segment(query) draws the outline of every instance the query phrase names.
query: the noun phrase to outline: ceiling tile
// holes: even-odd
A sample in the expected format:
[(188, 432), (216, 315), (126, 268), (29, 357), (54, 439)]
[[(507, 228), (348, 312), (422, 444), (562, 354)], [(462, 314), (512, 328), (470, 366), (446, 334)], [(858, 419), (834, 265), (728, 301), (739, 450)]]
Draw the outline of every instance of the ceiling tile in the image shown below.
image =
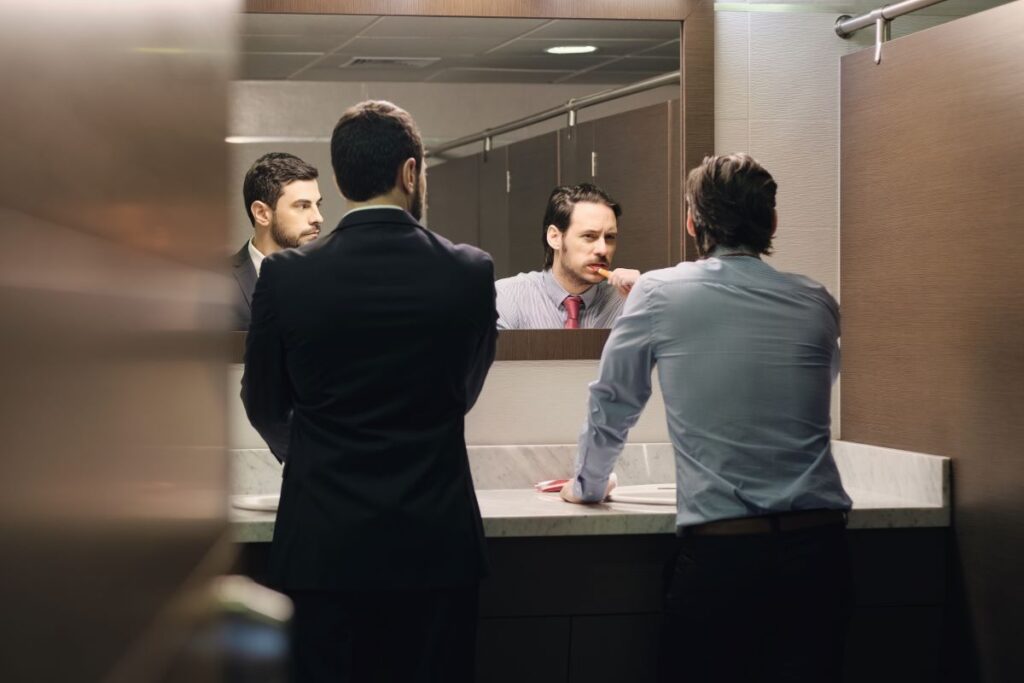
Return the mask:
[(654, 40), (634, 39), (537, 39), (531, 37), (516, 40), (495, 50), (492, 54), (522, 54), (541, 55), (553, 60), (564, 59), (576, 55), (551, 55), (545, 52), (547, 48), (566, 45), (591, 45), (597, 48), (596, 52), (587, 54), (591, 56), (621, 56), (649, 49), (658, 46), (659, 42)]
[(349, 38), (343, 36), (325, 35), (248, 35), (242, 37), (242, 52), (319, 52), (324, 53), (329, 52), (341, 45)]
[(378, 17), (372, 16), (295, 14), (267, 13), (263, 14), (243, 13), (240, 24), (241, 35), (354, 35), (373, 22)]
[(324, 67), (318, 66), (299, 73), (293, 80), (298, 81), (347, 82), (421, 82), (441, 69), (437, 66), (420, 69), (350, 68)]
[(359, 37), (346, 44), (339, 53), (351, 56), (434, 57), (471, 56), (484, 53), (496, 43), (492, 40), (473, 37), (452, 36), (444, 39), (432, 38), (373, 38)]
[(627, 57), (611, 63), (604, 67), (599, 67), (599, 70), (626, 71), (640, 71), (660, 73), (666, 73), (679, 70), (679, 62), (675, 59), (664, 57)]
[(643, 56), (661, 56), (672, 57), (678, 61), (680, 53), (680, 40), (674, 40), (664, 43), (662, 43), (653, 48), (645, 50), (640, 53)]
[(299, 69), (322, 56), (318, 53), (289, 54), (285, 53), (244, 53), (240, 62), (240, 73), (239, 78), (243, 80), (277, 80), (286, 78)]
[(560, 71), (549, 71), (505, 70), (499, 71), (486, 69), (456, 68), (442, 70), (438, 75), (431, 78), (430, 82), (496, 83), (553, 83), (572, 72)]
[(364, 35), (380, 37), (441, 37), (468, 36), (503, 40), (515, 37), (545, 24), (549, 20), (535, 19), (505, 19), (438, 17), (406, 17), (388, 16), (367, 31)]
[(680, 32), (680, 23), (668, 21), (632, 21), (610, 20), (558, 20), (533, 32), (531, 38), (595, 39), (602, 38), (641, 38), (667, 40), (679, 38)]
[(664, 72), (648, 72), (601, 70), (594, 70), (574, 75), (560, 82), (567, 84), (583, 84), (587, 83), (600, 84), (625, 85), (633, 83), (651, 77), (660, 75)]

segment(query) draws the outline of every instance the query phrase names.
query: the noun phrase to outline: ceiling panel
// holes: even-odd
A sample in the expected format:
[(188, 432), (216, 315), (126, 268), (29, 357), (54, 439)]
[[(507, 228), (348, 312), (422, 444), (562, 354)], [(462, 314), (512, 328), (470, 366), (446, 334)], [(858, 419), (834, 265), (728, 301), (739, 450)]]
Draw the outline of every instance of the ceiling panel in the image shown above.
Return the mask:
[(422, 82), (442, 69), (439, 65), (418, 69), (350, 68), (324, 67), (318, 65), (295, 76), (292, 80), (299, 81), (348, 82)]
[(556, 60), (551, 59), (549, 55), (524, 55), (493, 53), (485, 56), (474, 58), (471, 64), (461, 64), (457, 66), (471, 66), (483, 68), (524, 69), (553, 70), (570, 72), (596, 66), (608, 61), (608, 57), (597, 56), (592, 54), (578, 55), (562, 55)]
[(628, 57), (614, 61), (605, 67), (599, 67), (599, 70), (626, 71), (652, 71), (658, 73), (666, 73), (678, 70), (679, 68), (678, 60), (674, 60), (666, 57)]
[(602, 70), (596, 70), (573, 75), (559, 82), (571, 84), (606, 84), (613, 85), (626, 84), (661, 75), (664, 71), (647, 72)]
[(321, 53), (245, 53), (241, 61), (240, 70), (240, 79), (273, 80), (286, 79), (296, 71), (321, 57)]
[(364, 33), (369, 36), (446, 38), (454, 36), (469, 36), (507, 40), (552, 22), (548, 20), (530, 19), (496, 19), (441, 17), (392, 17), (385, 17)]
[(530, 38), (577, 38), (581, 39), (612, 38), (642, 38), (668, 40), (679, 38), (680, 26), (679, 22), (651, 21), (591, 20), (558, 20), (540, 28), (531, 34)]
[[(374, 81), (532, 83), (555, 82), (570, 76), (574, 82), (626, 83), (646, 77), (648, 71), (660, 73), (678, 70), (678, 22), (600, 21), (322, 15), (242, 14), (242, 50), (241, 79), (370, 82)], [(422, 69), (407, 67), (337, 68), (354, 57), (439, 58), (438, 62)], [(543, 50), (555, 44), (594, 44), (599, 52), (583, 55), (550, 55)], [(646, 63), (632, 61), (636, 54), (649, 59)], [(621, 65), (620, 58), (630, 55), (630, 63)], [(592, 75), (572, 75), (581, 69)]]
[(574, 55), (550, 55), (544, 51), (553, 46), (577, 46), (590, 45), (596, 47), (597, 51), (590, 55), (617, 56), (624, 55), (650, 49), (658, 46), (661, 41), (641, 39), (536, 39), (532, 36), (517, 40), (496, 49), (493, 54), (529, 54), (542, 55), (551, 60), (557, 60)]
[(483, 53), (496, 44), (494, 40), (485, 38), (454, 36), (442, 40), (435, 38), (373, 38), (359, 37), (346, 44), (340, 52), (348, 55), (371, 56), (420, 57), (472, 56)]
[(680, 54), (680, 42), (679, 39), (660, 44), (655, 47), (639, 52), (644, 56), (660, 56), (671, 57), (677, 61), (676, 69), (678, 69), (678, 62)]
[(370, 16), (291, 14), (260, 14), (242, 13), (239, 27), (243, 35), (355, 35), (375, 21), (378, 17)]
[(341, 45), (351, 37), (332, 35), (247, 35), (242, 37), (242, 52), (289, 52), (293, 53), (304, 52), (329, 52)]
[(511, 70), (500, 72), (488, 69), (456, 68), (458, 69), (446, 69), (430, 79), (431, 82), (458, 82), (491, 83), (505, 82), (514, 83), (553, 83), (572, 73), (565, 71), (539, 71)]

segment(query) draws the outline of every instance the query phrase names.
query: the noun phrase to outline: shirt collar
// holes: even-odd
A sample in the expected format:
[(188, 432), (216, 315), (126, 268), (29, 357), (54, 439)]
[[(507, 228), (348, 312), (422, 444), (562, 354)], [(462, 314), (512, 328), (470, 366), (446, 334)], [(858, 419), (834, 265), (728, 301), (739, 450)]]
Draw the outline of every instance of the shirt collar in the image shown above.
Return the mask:
[[(543, 270), (542, 276), (544, 284), (544, 291), (556, 308), (562, 308), (565, 297), (572, 295), (562, 288), (554, 277), (551, 268)], [(579, 294), (583, 302), (583, 309), (591, 308), (598, 294), (599, 286), (591, 286), (585, 291)]]
[(401, 211), (405, 211), (405, 209), (396, 205), (384, 204), (372, 205), (364, 206), (352, 209), (346, 212), (342, 218), (342, 220), (350, 214), (362, 211), (378, 209), (393, 209)]
[(744, 246), (733, 246), (717, 245), (708, 253), (706, 258), (720, 258), (724, 256), (748, 256), (760, 260), (760, 256), (755, 249)]
[(248, 252), (258, 277), (260, 272), (262, 261), (264, 260), (265, 256), (255, 247), (252, 239), (250, 239), (248, 243)]

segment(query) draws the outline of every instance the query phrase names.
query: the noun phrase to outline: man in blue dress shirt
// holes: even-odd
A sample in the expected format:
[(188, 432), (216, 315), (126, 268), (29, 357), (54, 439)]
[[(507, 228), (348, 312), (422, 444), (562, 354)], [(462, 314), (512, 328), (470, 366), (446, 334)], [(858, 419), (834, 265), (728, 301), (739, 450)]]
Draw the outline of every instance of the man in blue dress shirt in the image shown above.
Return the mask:
[(588, 419), (580, 436), (576, 473), (561, 494), (570, 503), (597, 503), (606, 497), (613, 465), (651, 393), (651, 374), (657, 369), (675, 455), (677, 479), (677, 550), (666, 572), (665, 617), (660, 668), (663, 681), (839, 681), (852, 589), (845, 533), (845, 513), (852, 503), (843, 488), (830, 448), (830, 393), (838, 368), (839, 313), (837, 303), (821, 284), (802, 276), (778, 272), (759, 258), (769, 253), (777, 225), (775, 207), (776, 183), (768, 172), (747, 154), (708, 157), (687, 179), (687, 232), (695, 238), (701, 260), (643, 274), (634, 286), (603, 350), (598, 379), (590, 385)]

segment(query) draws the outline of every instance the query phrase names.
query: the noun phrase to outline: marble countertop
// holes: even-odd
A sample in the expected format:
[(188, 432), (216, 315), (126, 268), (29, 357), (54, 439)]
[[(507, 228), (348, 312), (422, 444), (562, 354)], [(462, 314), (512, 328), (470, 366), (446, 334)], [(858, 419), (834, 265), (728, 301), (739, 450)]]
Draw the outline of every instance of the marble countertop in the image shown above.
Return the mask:
[[(539, 493), (531, 487), (535, 481), (569, 476), (576, 446), (570, 445), (470, 447), (469, 457), (486, 536), (495, 538), (508, 537), (619, 535), (675, 533), (675, 507), (671, 506), (615, 502), (584, 506), (564, 503), (556, 493)], [(950, 526), (949, 458), (834, 440), (832, 450), (846, 490), (854, 502), (848, 519), (850, 529), (940, 527)], [(620, 485), (674, 481), (674, 459), (671, 444), (628, 444), (616, 467)], [(280, 465), (267, 453), (252, 450), (235, 452), (235, 492), (241, 494), (277, 493), (280, 485)], [(230, 517), (234, 538), (239, 542), (268, 542), (272, 537), (276, 513), (231, 508)]]

